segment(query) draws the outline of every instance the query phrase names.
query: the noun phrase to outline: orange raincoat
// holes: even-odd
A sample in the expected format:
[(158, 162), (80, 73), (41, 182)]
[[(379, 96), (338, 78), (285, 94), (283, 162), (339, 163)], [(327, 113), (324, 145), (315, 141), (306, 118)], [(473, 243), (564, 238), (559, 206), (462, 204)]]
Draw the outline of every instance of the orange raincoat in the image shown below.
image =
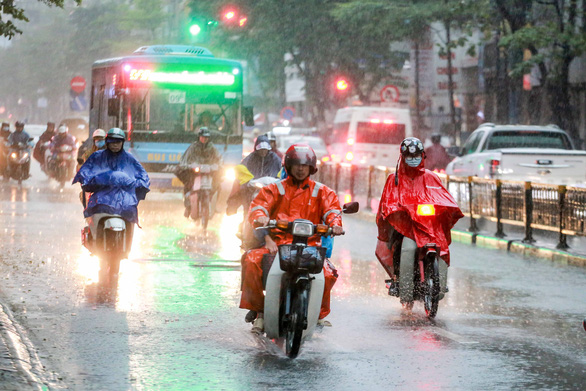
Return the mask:
[[(265, 215), (271, 219), (292, 221), (296, 219), (305, 219), (311, 221), (315, 224), (325, 223), (334, 226), (341, 226), (341, 217), (334, 212), (341, 210), (338, 198), (334, 191), (322, 184), (308, 178), (298, 185), (294, 183), (291, 176), (284, 180), (264, 187), (251, 204), (248, 218), (251, 224), (257, 219)], [(263, 313), (264, 301), (261, 264), (263, 255), (268, 253), (266, 247), (249, 251), (242, 260), (243, 276), (242, 295), (239, 307)], [(319, 318), (322, 319), (330, 313), (330, 292), (337, 278), (334, 271), (327, 261), (324, 265), (325, 283), (324, 294)], [(277, 245), (288, 244), (292, 243), (293, 235), (275, 230), (271, 235)], [(315, 246), (320, 245), (320, 236), (316, 235), (308, 239), (308, 245)]]

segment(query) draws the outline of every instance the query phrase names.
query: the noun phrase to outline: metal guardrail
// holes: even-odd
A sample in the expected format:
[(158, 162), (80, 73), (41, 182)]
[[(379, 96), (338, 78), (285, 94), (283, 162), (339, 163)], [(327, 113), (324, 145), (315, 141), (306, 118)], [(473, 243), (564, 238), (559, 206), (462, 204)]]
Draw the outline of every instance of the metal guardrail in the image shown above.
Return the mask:
[[(472, 177), (462, 178), (439, 174), (444, 185), (455, 199), (464, 214), (470, 218), (469, 232), (478, 232), (476, 221), (481, 217), (496, 222), (497, 230), (494, 236), (505, 237), (504, 224), (523, 226), (525, 234), (523, 241), (527, 243), (534, 243), (533, 229), (559, 232), (557, 249), (568, 250), (567, 236), (586, 236), (586, 188), (579, 188), (562, 185), (552, 185), (528, 182), (494, 180)], [(338, 194), (342, 203), (358, 200), (367, 210), (376, 211), (387, 177), (396, 169), (382, 166), (356, 166), (342, 163), (321, 165), (318, 172), (318, 180), (335, 190)]]

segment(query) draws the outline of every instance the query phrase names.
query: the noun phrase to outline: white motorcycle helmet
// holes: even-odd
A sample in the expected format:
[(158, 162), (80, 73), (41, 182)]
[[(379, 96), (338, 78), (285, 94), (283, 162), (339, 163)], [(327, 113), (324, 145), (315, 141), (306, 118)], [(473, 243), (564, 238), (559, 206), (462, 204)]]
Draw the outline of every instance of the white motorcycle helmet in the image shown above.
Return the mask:
[(99, 137), (104, 138), (106, 137), (106, 132), (102, 129), (97, 129), (93, 132), (92, 137), (94, 139)]

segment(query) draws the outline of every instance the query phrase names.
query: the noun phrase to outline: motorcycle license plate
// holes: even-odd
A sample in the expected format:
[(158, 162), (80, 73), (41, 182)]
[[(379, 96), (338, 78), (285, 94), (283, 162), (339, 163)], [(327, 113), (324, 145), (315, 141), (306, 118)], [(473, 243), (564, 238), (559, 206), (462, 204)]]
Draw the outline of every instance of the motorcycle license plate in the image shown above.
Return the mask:
[(204, 175), (206, 176), (201, 176), (201, 188), (204, 189), (211, 189), (212, 185), (212, 177), (208, 175)]

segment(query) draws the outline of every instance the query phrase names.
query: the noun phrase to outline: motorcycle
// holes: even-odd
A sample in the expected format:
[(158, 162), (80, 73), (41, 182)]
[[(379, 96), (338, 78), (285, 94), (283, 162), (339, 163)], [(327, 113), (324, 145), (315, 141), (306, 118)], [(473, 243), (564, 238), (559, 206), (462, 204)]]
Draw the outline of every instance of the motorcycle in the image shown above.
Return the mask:
[[(406, 309), (411, 310), (415, 301), (423, 301), (426, 314), (429, 318), (433, 318), (437, 315), (439, 301), (444, 298), (447, 288), (447, 277), (448, 265), (440, 256), (440, 248), (434, 243), (428, 243), (419, 248), (415, 241), (407, 237), (403, 237), (401, 245), (400, 258), (398, 269), (395, 265), (395, 273), (398, 277), (398, 291), (391, 292), (392, 280), (387, 280), (386, 285), (390, 295), (398, 296), (402, 305)], [(419, 221), (436, 218), (436, 207), (432, 204), (419, 204), (416, 211)]]
[[(285, 349), (287, 357), (294, 358), (298, 355), (302, 341), (310, 337), (313, 333), (318, 321), (324, 289), (325, 281), (323, 270), (323, 266), (326, 259), (326, 247), (307, 246), (308, 239), (314, 235), (328, 236), (332, 234), (332, 229), (329, 225), (315, 224), (308, 220), (298, 219), (291, 222), (284, 220), (270, 220), (268, 225), (257, 229), (278, 230), (293, 234), (293, 240), (291, 244), (280, 245), (277, 254), (270, 265), (264, 258), (262, 263), (263, 275), (263, 281), (266, 293), (264, 303), (264, 330), (268, 338), (285, 342)], [(358, 202), (352, 202), (344, 205), (342, 212), (347, 214), (356, 213), (359, 207)]]
[(47, 171), (48, 175), (58, 181), (61, 187), (63, 187), (65, 183), (73, 178), (75, 171), (76, 156), (74, 149), (71, 145), (61, 145), (54, 150), (52, 154), (48, 157), (47, 166)]
[(208, 222), (211, 217), (213, 208), (211, 208), (212, 203), (213, 181), (214, 174), (218, 169), (218, 165), (202, 165), (195, 163), (190, 166), (195, 174), (194, 182), (191, 191), (186, 194), (186, 197), (189, 197), (191, 208), (190, 217), (194, 220), (201, 220), (202, 229), (207, 230)]
[[(26, 179), (29, 177), (30, 165), (30, 147), (28, 143), (21, 142), (8, 146), (7, 166), (3, 176), (6, 181), (10, 178), (17, 180), (19, 185)], [(29, 141), (32, 141), (32, 137)]]
[[(112, 214), (102, 213), (98, 213), (86, 218), (86, 226), (82, 229), (81, 234), (82, 244), (94, 255), (98, 256), (100, 260), (100, 281), (110, 281), (118, 274), (121, 260), (127, 258), (131, 248), (133, 233), (133, 224), (124, 220), (121, 216)], [(87, 199), (85, 191), (83, 192), (83, 201)]]

